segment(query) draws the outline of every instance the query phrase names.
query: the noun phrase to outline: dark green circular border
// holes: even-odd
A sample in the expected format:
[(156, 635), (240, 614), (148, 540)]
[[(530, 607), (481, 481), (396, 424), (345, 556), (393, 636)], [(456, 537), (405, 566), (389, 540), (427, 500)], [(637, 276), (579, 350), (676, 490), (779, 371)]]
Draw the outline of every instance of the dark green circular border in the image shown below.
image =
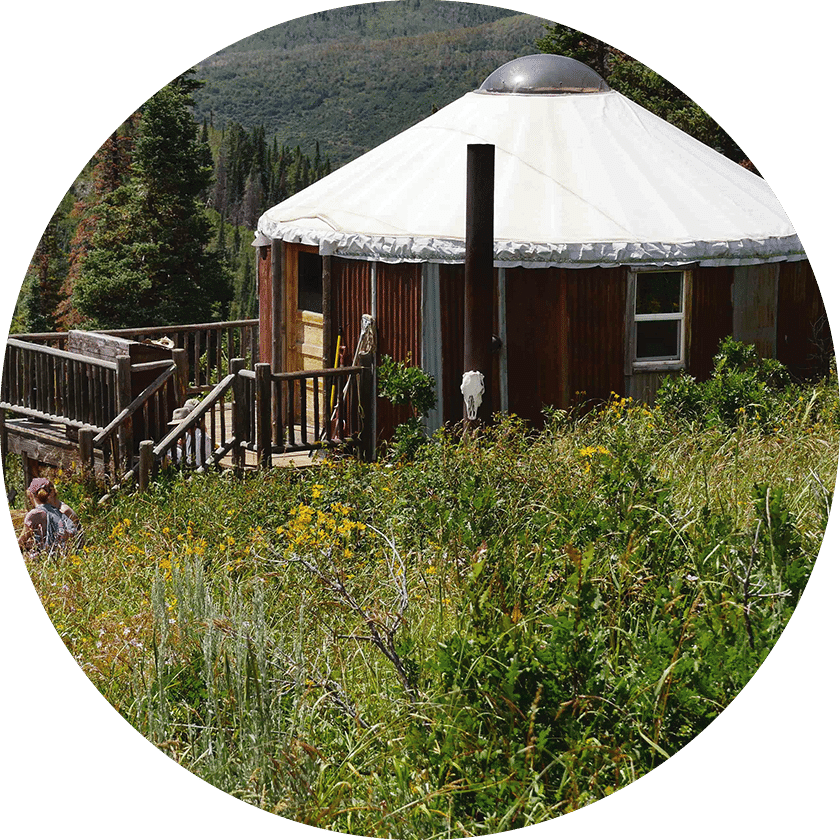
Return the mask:
[[(77, 172), (110, 132), (135, 107), (182, 70), (232, 42), (288, 18), (337, 5), (303, 0), (186, 3), (171, 0), (121, 6), (102, 0), (53, 1), (5, 11), (4, 75), (2, 305), (6, 325), (30, 256), (52, 212)], [(270, 816), (222, 794), (172, 763), (126, 724), (82, 675), (50, 624), (30, 584), (7, 521), (3, 526), (0, 598), (3, 632), (3, 809), (0, 823), (10, 837), (168, 837), (183, 836), (316, 837), (324, 833)], [(819, 0), (789, 4), (712, 0), (688, 6), (662, 0), (601, 0), (584, 8), (537, 0), (511, 0), (502, 4), (588, 30), (662, 72), (712, 113), (754, 160), (781, 200), (809, 253), (832, 320), (837, 322), (838, 293), (829, 252), (836, 238), (836, 127), (833, 78), (837, 12)], [(838, 534), (832, 522), (810, 584), (783, 638), (745, 690), (703, 734), (661, 768), (625, 790), (565, 818), (527, 829), (528, 837), (550, 837), (562, 829), (574, 836), (700, 837), (712, 833), (727, 837), (744, 834), (773, 838), (832, 825), (838, 740), (835, 597), (838, 587)]]

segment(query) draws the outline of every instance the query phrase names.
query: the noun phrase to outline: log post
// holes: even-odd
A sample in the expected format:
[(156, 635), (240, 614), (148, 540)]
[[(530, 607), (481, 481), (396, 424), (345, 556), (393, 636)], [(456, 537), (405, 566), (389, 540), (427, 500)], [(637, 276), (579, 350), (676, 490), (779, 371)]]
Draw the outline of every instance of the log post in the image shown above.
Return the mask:
[(24, 491), (27, 491), (30, 484), (33, 479), (39, 476), (40, 472), (38, 462), (34, 459), (26, 452), (22, 452), (21, 455), (24, 485)]
[(334, 356), (334, 349), (335, 337), (333, 329), (332, 308), (332, 257), (324, 254), (321, 258), (322, 268), (322, 311), (323, 315), (322, 346), (323, 368), (327, 369), (332, 367), (335, 363)]
[(0, 409), (0, 462), (2, 465), (3, 474), (6, 475), (6, 461), (8, 449), (8, 433), (6, 427), (6, 413), (5, 409)]
[[(132, 400), (131, 359), (129, 355), (121, 355), (116, 358), (117, 368), (116, 373), (116, 407), (117, 413), (128, 407)], [(126, 470), (131, 470), (134, 449), (133, 432), (133, 421), (131, 417), (127, 417), (120, 427), (119, 437), (121, 452), (121, 465)], [(120, 463), (118, 459), (115, 469), (119, 471)]]
[(243, 358), (235, 358), (230, 360), (229, 367), (229, 372), (235, 375), (232, 385), (233, 402), (232, 409), (232, 430), (234, 442), (232, 454), (234, 470), (243, 471), (245, 458), (244, 446), (247, 434), (247, 410), (244, 383), (244, 378), (239, 375), (239, 371), (245, 369), (247, 361)]
[(272, 439), (271, 418), (272, 397), (271, 390), (271, 365), (267, 363), (260, 363), (255, 366), (256, 382), (255, 380), (257, 423), (257, 447), (259, 467), (266, 468), (271, 467), (271, 443)]
[(138, 483), (140, 492), (145, 492), (148, 488), (150, 481), (154, 460), (154, 441), (148, 440), (143, 440), (139, 446), (139, 468)]
[(95, 432), (93, 428), (85, 427), (79, 430), (78, 438), (80, 457), (80, 467), (83, 480), (86, 480), (95, 474), (94, 467), (94, 453), (93, 440)]
[(176, 366), (174, 381), (175, 397), (177, 405), (182, 406), (187, 399), (188, 381), (188, 373), (189, 361), (187, 355), (187, 350), (183, 348), (175, 348), (171, 350), (173, 362)]

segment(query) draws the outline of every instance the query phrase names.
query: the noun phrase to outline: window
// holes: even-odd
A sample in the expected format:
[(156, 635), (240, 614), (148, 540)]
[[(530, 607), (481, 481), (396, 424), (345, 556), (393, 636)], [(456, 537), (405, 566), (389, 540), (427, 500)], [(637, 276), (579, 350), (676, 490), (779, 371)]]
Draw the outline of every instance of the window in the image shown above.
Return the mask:
[(681, 271), (663, 271), (659, 272), (641, 272), (631, 275), (631, 288), (634, 303), (632, 331), (632, 351), (634, 363), (644, 366), (677, 366), (683, 364), (685, 349), (685, 273)]
[(322, 285), (322, 262), (319, 254), (302, 251), (298, 252), (298, 309), (317, 313), (321, 313), (323, 308)]

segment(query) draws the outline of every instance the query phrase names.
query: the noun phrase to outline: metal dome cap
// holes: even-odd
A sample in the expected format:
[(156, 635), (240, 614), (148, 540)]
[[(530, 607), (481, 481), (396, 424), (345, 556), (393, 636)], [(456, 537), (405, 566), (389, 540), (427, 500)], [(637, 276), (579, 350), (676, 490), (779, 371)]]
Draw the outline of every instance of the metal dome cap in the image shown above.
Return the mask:
[(483, 93), (551, 94), (594, 93), (609, 91), (609, 87), (601, 76), (585, 64), (569, 57), (550, 54), (537, 54), (518, 58), (506, 63), (489, 75), (477, 90)]

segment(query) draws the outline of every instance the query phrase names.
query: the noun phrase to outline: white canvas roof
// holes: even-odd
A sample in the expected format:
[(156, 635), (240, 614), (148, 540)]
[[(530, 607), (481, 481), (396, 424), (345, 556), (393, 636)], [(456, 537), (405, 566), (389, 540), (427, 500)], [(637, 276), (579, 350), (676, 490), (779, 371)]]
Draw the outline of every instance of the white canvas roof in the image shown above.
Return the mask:
[(319, 246), (320, 253), (387, 262), (422, 261), (451, 263), (464, 261), (467, 144), (495, 144), (495, 265), (585, 267), (600, 265), (741, 265), (806, 257), (788, 218), (765, 181), (617, 93), (608, 89), (594, 92), (556, 94), (472, 92), (263, 214), (257, 232), (271, 238)]

